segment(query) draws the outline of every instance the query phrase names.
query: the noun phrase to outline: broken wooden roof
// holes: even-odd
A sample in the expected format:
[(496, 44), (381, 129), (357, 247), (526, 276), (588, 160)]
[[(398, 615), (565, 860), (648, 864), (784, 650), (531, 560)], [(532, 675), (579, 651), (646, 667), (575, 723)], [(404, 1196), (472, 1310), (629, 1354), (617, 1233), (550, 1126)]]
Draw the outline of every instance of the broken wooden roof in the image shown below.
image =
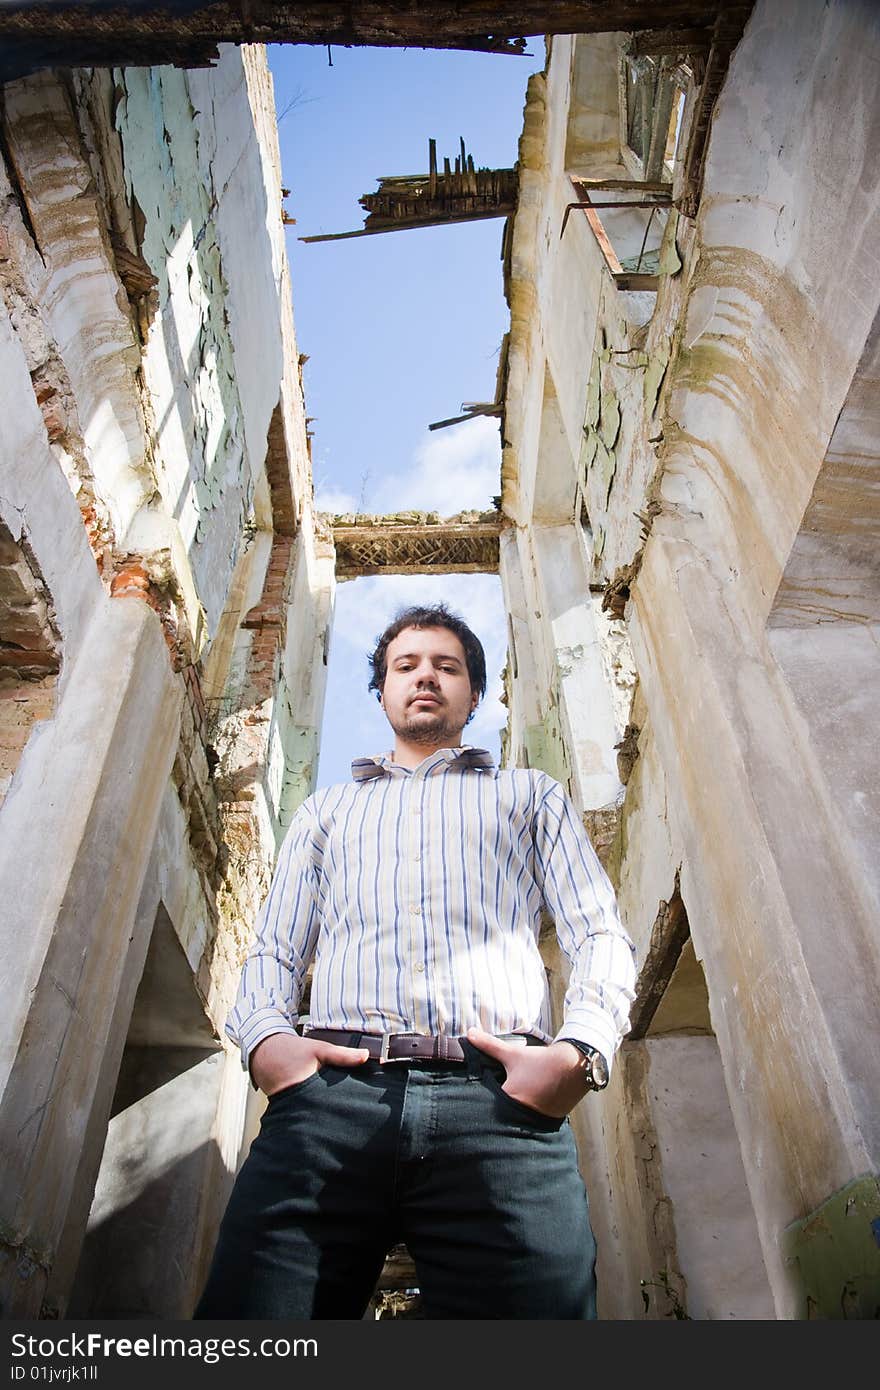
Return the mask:
[(517, 3), (488, 3), (484, 0), (414, 4), (409, 0), (287, 0), (163, 0), (42, 0), (0, 0), (0, 82), (49, 66), (125, 66), (169, 63), (187, 67), (207, 66), (218, 57), (218, 43), (291, 42), (326, 45), (442, 48), (516, 54), (524, 52), (528, 36), (612, 31), (633, 32), (675, 28), (711, 30), (719, 13), (738, 7), (715, 0), (521, 0)]
[(497, 510), (485, 512), (467, 511), (442, 519), (437, 512), (407, 511), (389, 515), (349, 513), (322, 517), (329, 524), (336, 553), (336, 577), (341, 580), (370, 575), (473, 573), (498, 573), (499, 538), (504, 520)]

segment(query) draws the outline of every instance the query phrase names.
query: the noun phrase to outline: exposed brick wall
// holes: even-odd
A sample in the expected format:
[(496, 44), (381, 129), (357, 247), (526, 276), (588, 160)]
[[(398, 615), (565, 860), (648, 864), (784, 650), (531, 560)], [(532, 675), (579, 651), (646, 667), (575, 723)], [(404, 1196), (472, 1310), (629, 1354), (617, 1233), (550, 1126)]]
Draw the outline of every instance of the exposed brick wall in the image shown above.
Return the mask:
[(176, 583), (170, 582), (163, 552), (155, 552), (159, 558), (129, 553), (116, 558), (115, 570), (110, 583), (111, 598), (132, 597), (139, 598), (156, 612), (160, 620), (174, 672), (186, 670), (193, 660), (193, 645), (184, 611), (176, 601)]
[(266, 472), (271, 491), (273, 518), (273, 528), (276, 535), (292, 538), (296, 535), (297, 521), (290, 479), (290, 465), (285, 437), (281, 404), (275, 407), (270, 423), (267, 440)]

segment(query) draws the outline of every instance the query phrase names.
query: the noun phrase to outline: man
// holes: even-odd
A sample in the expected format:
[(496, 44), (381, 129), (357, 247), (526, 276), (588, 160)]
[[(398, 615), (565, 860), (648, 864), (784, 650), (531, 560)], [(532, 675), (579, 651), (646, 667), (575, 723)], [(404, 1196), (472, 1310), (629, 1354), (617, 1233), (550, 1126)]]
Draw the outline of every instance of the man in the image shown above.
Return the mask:
[[(634, 979), (633, 946), (620, 925), (612, 891), (574, 808), (558, 783), (541, 771), (495, 769), (487, 752), (461, 744), (461, 734), (486, 689), (485, 657), (479, 641), (461, 619), (440, 606), (405, 610), (385, 631), (371, 657), (372, 683), (395, 736), (393, 755), (355, 761), (352, 782), (319, 791), (301, 805), (286, 837), (227, 1029), (268, 1102), (262, 1125), (234, 1188), (197, 1318), (360, 1318), (391, 1246), (404, 1241), (415, 1262), (426, 1316), (442, 1318), (595, 1318), (594, 1244), (567, 1114), (590, 1088), (602, 1088), (627, 1021)], [(572, 967), (562, 1029), (550, 1040), (547, 983), (536, 941), (545, 907)], [(315, 959), (308, 1020), (297, 1025), (306, 970)]]

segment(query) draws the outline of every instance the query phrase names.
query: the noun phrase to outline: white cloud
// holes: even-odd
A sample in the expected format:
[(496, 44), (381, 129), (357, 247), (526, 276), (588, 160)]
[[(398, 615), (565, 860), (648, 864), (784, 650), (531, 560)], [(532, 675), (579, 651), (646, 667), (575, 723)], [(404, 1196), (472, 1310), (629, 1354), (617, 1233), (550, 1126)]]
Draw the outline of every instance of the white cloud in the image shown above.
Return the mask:
[[(415, 451), (412, 465), (406, 471), (385, 476), (363, 498), (363, 511), (386, 514), (407, 510), (437, 511), (442, 517), (464, 510), (487, 510), (493, 508), (492, 498), (501, 492), (500, 472), (501, 460), (499, 425), (496, 418), (477, 417), (472, 420), (436, 433), (427, 433)], [(358, 498), (342, 488), (318, 479), (316, 483), (315, 504), (317, 510), (334, 514), (359, 511)]]
[(354, 495), (335, 487), (318, 484), (315, 493), (315, 509), (320, 512), (326, 512), (333, 515), (352, 512), (356, 512), (358, 508), (357, 500)]
[(487, 510), (492, 507), (492, 498), (501, 492), (500, 473), (501, 460), (499, 422), (495, 418), (477, 417), (473, 420), (433, 433), (428, 433), (418, 447), (411, 468), (403, 473), (390, 475), (382, 479), (369, 500), (369, 509), (375, 512), (388, 513), (409, 509), (436, 511), (444, 516), (471, 509)]

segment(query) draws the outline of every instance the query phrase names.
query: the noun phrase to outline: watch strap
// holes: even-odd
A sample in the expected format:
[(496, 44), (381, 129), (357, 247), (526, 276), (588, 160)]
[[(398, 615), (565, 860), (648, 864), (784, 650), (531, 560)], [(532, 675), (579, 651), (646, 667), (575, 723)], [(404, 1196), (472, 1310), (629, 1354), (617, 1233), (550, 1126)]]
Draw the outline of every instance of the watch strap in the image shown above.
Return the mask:
[(558, 1040), (571, 1044), (581, 1055), (585, 1061), (584, 1069), (588, 1077), (589, 1084), (593, 1090), (603, 1090), (608, 1081), (597, 1081), (594, 1071), (594, 1059), (599, 1055), (598, 1050), (578, 1039), (570, 1037), (565, 1037)]

